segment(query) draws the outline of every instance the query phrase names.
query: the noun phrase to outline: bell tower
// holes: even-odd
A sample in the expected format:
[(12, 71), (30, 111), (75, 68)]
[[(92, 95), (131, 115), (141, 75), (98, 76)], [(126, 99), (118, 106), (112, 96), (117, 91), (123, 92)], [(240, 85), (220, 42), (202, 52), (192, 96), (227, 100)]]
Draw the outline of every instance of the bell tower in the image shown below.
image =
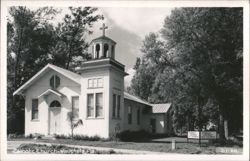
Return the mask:
[[(87, 61), (82, 62), (81, 66), (76, 70), (82, 75), (82, 87), (81, 87), (84, 112), (83, 112), (82, 116), (86, 118), (84, 121), (84, 126), (87, 127), (89, 126), (93, 134), (97, 133), (102, 133), (102, 136), (107, 137), (111, 137), (118, 126), (121, 131), (123, 129), (124, 111), (124, 77), (128, 75), (125, 71), (125, 66), (121, 63), (115, 60), (115, 48), (116, 42), (104, 35), (107, 28), (104, 23), (101, 28), (102, 32), (102, 36), (92, 40), (90, 44), (90, 50), (92, 55), (92, 59)], [(89, 107), (93, 107), (92, 110), (88, 110)], [(101, 110), (97, 109), (101, 106)]]
[(115, 59), (115, 48), (116, 42), (109, 38), (105, 36), (105, 30), (109, 28), (103, 24), (103, 26), (99, 29), (103, 32), (102, 36), (101, 36), (97, 38), (92, 40), (90, 44), (91, 50), (91, 54), (93, 59), (110, 58)]

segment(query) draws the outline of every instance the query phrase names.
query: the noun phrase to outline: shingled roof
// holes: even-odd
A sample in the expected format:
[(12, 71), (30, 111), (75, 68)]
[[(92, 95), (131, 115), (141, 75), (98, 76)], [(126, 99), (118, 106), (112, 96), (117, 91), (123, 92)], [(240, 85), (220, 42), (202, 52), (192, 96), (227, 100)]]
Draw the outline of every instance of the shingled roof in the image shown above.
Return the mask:
[(171, 105), (171, 103), (168, 103), (164, 104), (151, 104), (152, 106), (152, 113), (165, 113), (170, 109)]
[(151, 104), (141, 99), (126, 92), (124, 92), (124, 98), (130, 100), (143, 104), (150, 106), (153, 106)]

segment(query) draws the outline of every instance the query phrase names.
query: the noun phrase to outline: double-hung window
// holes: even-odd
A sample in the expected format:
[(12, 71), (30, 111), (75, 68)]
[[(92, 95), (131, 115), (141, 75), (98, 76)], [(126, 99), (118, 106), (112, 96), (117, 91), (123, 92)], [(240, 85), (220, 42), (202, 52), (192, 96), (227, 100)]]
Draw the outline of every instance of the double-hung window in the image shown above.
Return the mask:
[(137, 123), (139, 126), (140, 122), (140, 108), (138, 108), (137, 111)]
[(132, 109), (130, 105), (128, 108), (128, 124), (132, 124)]
[(87, 97), (87, 116), (90, 117), (94, 117), (94, 94), (88, 94)]
[(87, 95), (87, 117), (90, 118), (95, 118), (97, 117), (102, 118), (103, 116), (103, 93), (90, 93), (88, 94)]
[(117, 95), (113, 94), (113, 104), (112, 117), (115, 118), (116, 116), (116, 96)]
[(115, 118), (120, 118), (121, 103), (121, 96), (116, 94), (113, 94), (113, 102), (112, 113), (112, 117)]
[(73, 117), (74, 119), (78, 119), (79, 117), (79, 97), (77, 96), (73, 96), (72, 99), (72, 107)]
[(38, 99), (32, 99), (32, 120), (38, 120), (38, 111), (39, 113), (38, 106)]
[(102, 117), (103, 115), (103, 94), (101, 93), (96, 93), (96, 117)]

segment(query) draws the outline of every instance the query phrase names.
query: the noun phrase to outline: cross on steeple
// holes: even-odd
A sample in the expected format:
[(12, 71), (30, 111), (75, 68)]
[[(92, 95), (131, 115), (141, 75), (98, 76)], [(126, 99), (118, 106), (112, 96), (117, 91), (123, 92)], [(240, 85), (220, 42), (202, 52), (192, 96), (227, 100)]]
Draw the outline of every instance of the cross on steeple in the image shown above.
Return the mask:
[(99, 29), (103, 31), (103, 36), (105, 36), (105, 29), (109, 29), (107, 28), (109, 27), (105, 26), (105, 23), (103, 23), (102, 27)]

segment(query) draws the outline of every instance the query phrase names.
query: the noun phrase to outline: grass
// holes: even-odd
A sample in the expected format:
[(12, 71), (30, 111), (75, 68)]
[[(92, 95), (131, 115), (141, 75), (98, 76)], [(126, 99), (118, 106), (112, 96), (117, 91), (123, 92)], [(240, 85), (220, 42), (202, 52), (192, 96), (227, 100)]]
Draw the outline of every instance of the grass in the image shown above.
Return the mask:
[[(73, 145), (100, 147), (104, 147), (122, 149), (138, 150), (142, 151), (163, 152), (172, 153), (193, 154), (216, 154), (221, 153), (215, 150), (219, 147), (225, 147), (227, 146), (223, 146), (214, 144), (205, 144), (204, 141), (201, 148), (197, 142), (190, 143), (187, 143), (185, 138), (180, 138), (176, 137), (176, 149), (174, 150), (171, 149), (171, 139), (173, 138), (169, 138), (168, 141), (151, 140), (147, 141), (135, 142), (107, 141), (101, 140), (98, 141), (80, 140), (65, 139), (49, 140), (42, 139), (32, 140), (35, 142), (39, 142), (55, 144), (68, 145), (66, 144)], [(242, 151), (242, 147), (235, 145), (230, 146), (230, 147), (235, 149), (239, 149)], [(28, 139), (24, 139), (22, 140), (26, 140)], [(21, 139), (16, 139), (19, 140)]]

